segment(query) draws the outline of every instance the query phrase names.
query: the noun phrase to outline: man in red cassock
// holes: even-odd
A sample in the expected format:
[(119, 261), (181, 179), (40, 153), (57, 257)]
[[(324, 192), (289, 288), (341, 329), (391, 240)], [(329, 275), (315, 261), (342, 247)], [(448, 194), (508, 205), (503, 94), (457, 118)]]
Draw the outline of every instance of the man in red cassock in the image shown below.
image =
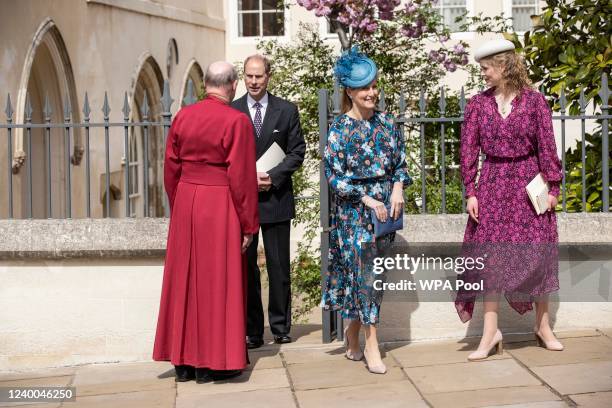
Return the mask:
[(153, 354), (153, 360), (170, 361), (176, 366), (176, 381), (187, 381), (195, 378), (199, 383), (236, 376), (246, 367), (248, 360), (245, 342), (246, 282), (246, 263), (244, 254), (259, 226), (258, 211), (258, 192), (255, 159), (255, 139), (250, 119), (244, 114), (230, 107), (237, 85), (237, 74), (233, 66), (226, 62), (217, 62), (210, 65), (205, 76), (206, 98), (201, 102), (182, 108), (176, 116), (168, 133), (164, 170), (164, 181), (169, 200), (171, 212), (160, 307)]

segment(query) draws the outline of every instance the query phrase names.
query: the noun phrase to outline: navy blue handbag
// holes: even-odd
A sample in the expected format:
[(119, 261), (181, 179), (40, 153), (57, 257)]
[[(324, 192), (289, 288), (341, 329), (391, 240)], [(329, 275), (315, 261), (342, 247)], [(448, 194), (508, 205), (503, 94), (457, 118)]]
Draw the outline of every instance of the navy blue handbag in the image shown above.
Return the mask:
[(374, 227), (375, 238), (377, 238), (399, 230), (403, 230), (403, 210), (398, 218), (394, 219), (390, 216), (391, 212), (391, 205), (387, 206), (386, 207), (389, 215), (386, 222), (382, 222), (377, 219), (376, 213), (374, 209), (370, 209), (371, 216)]

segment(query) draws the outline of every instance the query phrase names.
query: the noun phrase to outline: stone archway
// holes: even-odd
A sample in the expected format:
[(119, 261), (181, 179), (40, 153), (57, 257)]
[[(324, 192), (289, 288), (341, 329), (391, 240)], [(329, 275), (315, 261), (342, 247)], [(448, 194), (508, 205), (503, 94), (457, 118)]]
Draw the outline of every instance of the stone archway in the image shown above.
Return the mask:
[(203, 92), (204, 83), (203, 79), (204, 75), (203, 71), (199, 63), (193, 58), (189, 63), (183, 77), (182, 86), (179, 102), (180, 106), (184, 106), (184, 99), (188, 93), (188, 84), (191, 79), (193, 86), (193, 95), (197, 101), (199, 95)]
[[(142, 112), (146, 95), (148, 110), (147, 120), (153, 122), (160, 122), (162, 110), (161, 101), (163, 86), (163, 76), (159, 65), (149, 53), (145, 53), (140, 57), (138, 67), (133, 80), (131, 95), (131, 121), (140, 122), (144, 119)], [(148, 181), (147, 185), (148, 203), (148, 215), (152, 217), (160, 217), (164, 215), (163, 199), (164, 195), (163, 182), (163, 162), (164, 158), (163, 129), (159, 126), (149, 126), (148, 131)], [(130, 203), (130, 216), (145, 216), (145, 180), (144, 155), (145, 143), (143, 126), (133, 126), (130, 131), (129, 149), (128, 156), (130, 160), (130, 185), (127, 192)]]
[[(45, 123), (44, 109), (47, 97), (51, 110), (50, 123), (64, 123), (64, 104), (68, 101), (72, 108), (72, 121), (80, 121), (74, 76), (66, 47), (60, 32), (52, 19), (48, 18), (41, 23), (37, 30), (27, 53), (22, 72), (16, 106), (16, 120), (20, 123), (26, 122), (26, 107), (28, 96), (32, 109), (31, 123)], [(45, 130), (40, 128), (31, 130), (31, 145), (28, 146), (27, 130), (17, 129), (15, 133), (15, 147), (13, 169), (17, 175), (15, 179), (15, 196), (19, 202), (15, 205), (16, 217), (24, 218), (28, 216), (29, 199), (28, 168), (32, 165), (32, 218), (61, 218), (66, 216), (66, 159), (64, 130), (60, 128), (52, 128), (50, 134), (50, 143), (48, 143)], [(82, 150), (79, 130), (73, 130), (71, 137), (71, 145), (74, 149), (71, 166), (79, 163)], [(51, 213), (47, 207), (49, 196), (51, 200)], [(31, 158), (26, 154), (31, 148)], [(50, 164), (47, 153), (50, 149)], [(51, 179), (50, 188), (48, 181), (49, 174)]]

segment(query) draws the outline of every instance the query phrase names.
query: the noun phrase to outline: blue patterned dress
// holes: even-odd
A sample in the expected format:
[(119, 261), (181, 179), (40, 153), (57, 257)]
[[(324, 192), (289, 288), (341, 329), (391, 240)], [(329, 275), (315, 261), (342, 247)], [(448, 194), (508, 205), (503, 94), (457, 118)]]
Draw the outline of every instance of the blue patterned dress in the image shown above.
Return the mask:
[(360, 200), (365, 194), (388, 205), (394, 182), (402, 182), (405, 187), (412, 183), (406, 169), (406, 160), (404, 140), (391, 115), (377, 111), (369, 120), (356, 120), (345, 114), (338, 116), (331, 126), (324, 155), (324, 169), (333, 197), (328, 270), (326, 276), (321, 306), (328, 310), (342, 310), (343, 319), (360, 319), (362, 324), (378, 324), (382, 292), (373, 289), (372, 273), (362, 270), (360, 259), (365, 248), (382, 248), (394, 241), (395, 232), (376, 239), (369, 209)]

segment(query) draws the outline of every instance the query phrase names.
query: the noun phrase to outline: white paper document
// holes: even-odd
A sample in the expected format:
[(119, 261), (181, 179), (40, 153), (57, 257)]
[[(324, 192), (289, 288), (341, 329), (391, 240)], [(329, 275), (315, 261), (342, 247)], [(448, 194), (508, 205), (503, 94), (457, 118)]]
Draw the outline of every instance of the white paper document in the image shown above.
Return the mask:
[(548, 208), (548, 199), (549, 187), (547, 183), (540, 172), (526, 187), (527, 192), (537, 214), (542, 214), (546, 212)]
[(257, 172), (267, 172), (282, 162), (286, 156), (284, 152), (280, 146), (275, 142), (274, 142), (262, 156), (257, 160), (256, 164)]

